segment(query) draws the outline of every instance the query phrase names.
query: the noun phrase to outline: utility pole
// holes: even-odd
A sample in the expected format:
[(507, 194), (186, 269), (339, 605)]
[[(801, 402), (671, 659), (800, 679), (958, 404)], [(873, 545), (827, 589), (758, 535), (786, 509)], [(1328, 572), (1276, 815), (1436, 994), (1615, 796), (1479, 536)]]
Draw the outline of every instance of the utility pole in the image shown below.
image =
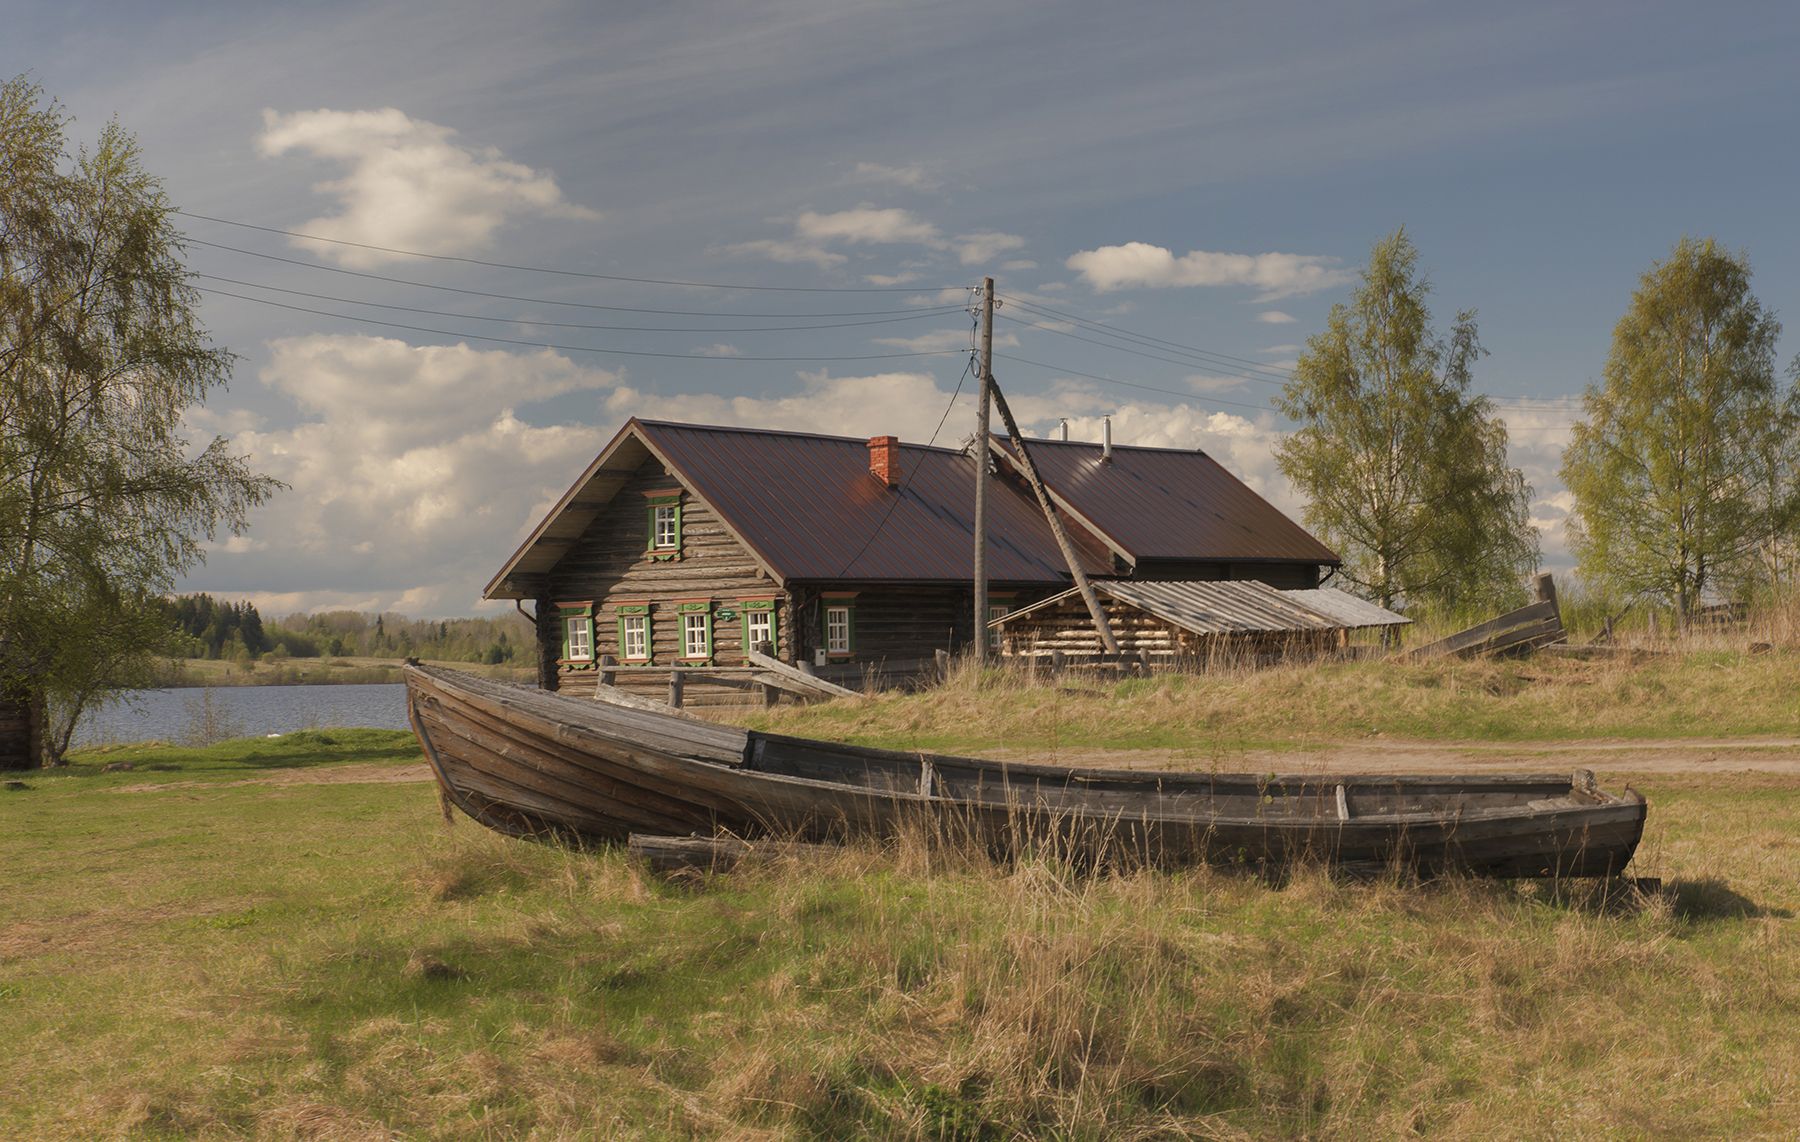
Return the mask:
[(986, 505), (990, 451), (990, 404), (992, 388), (992, 353), (994, 302), (994, 278), (985, 277), (982, 298), (983, 321), (979, 370), (980, 376), (975, 454), (974, 544), (973, 554), (974, 634), (973, 652), (977, 663), (985, 663), (988, 647), (987, 629), (988, 587), (986, 568)]

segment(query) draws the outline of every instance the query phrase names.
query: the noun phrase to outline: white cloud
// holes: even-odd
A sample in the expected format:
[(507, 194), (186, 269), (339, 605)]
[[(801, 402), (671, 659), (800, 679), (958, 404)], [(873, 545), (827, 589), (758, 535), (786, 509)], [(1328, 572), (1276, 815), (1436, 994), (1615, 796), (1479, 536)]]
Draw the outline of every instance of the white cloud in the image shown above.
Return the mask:
[[(299, 407), (303, 419), (288, 428), (246, 428), (233, 441), (257, 466), (292, 486), (255, 514), (249, 537), (219, 544), (187, 588), (252, 599), (270, 614), (329, 607), (448, 615), (478, 610), (479, 590), (626, 418), (651, 411), (667, 419), (868, 437), (889, 432), (921, 444), (938, 431), (954, 386), (927, 372), (894, 372), (857, 376), (803, 373), (793, 392), (758, 397), (646, 391), (607, 371), (587, 368), (553, 352), (524, 353), (410, 345), (383, 337), (318, 335), (274, 341), (261, 382)], [(1117, 394), (1066, 380), (1047, 392), (1015, 394), (1012, 401), (1029, 433), (1046, 435), (1067, 415), (1076, 439), (1098, 439), (1100, 415), (1112, 414), (1118, 442), (1203, 448), (1290, 512), (1296, 507), (1273, 465), (1274, 422), (1207, 410), (1205, 399), (1117, 403)], [(531, 403), (576, 393), (594, 394), (596, 423), (533, 424), (520, 413)], [(974, 392), (966, 385), (937, 443), (952, 446), (969, 434)]]
[(816, 242), (837, 241), (852, 244), (885, 244), (912, 243), (932, 245), (940, 241), (939, 232), (935, 226), (902, 209), (864, 205), (853, 209), (829, 213), (803, 211), (795, 220), (794, 227), (797, 238)]
[(867, 284), (878, 287), (904, 286), (917, 280), (921, 276), (915, 272), (904, 272), (896, 274), (872, 274), (864, 275), (864, 279)]
[(723, 343), (717, 343), (709, 346), (700, 347), (695, 350), (701, 356), (726, 358), (731, 357), (737, 357), (742, 355), (742, 350), (735, 346)]
[(783, 264), (811, 264), (823, 269), (829, 269), (842, 264), (848, 260), (844, 255), (828, 251), (816, 243), (796, 240), (770, 239), (760, 239), (730, 245), (723, 248), (725, 253), (760, 256)]
[(981, 231), (956, 236), (955, 242), (961, 246), (957, 254), (962, 265), (977, 265), (991, 261), (1000, 255), (1022, 248), (1025, 244), (1025, 239), (1017, 235), (994, 231)]
[[(877, 338), (876, 344), (904, 349), (905, 351), (923, 353), (967, 350), (971, 348), (971, 332), (968, 328), (939, 330), (907, 338)], [(1016, 348), (1019, 342), (1015, 333), (1003, 332), (995, 335), (993, 343), (996, 348)]]
[(1288, 343), (1264, 347), (1258, 351), (1264, 354), (1275, 355), (1289, 355), (1299, 352), (1301, 345)]
[(872, 162), (857, 162), (851, 177), (858, 182), (899, 186), (910, 190), (929, 191), (940, 188), (943, 182), (923, 164), (890, 165)]
[(1000, 265), (1003, 271), (1013, 272), (1031, 270), (1037, 268), (1038, 263), (1029, 259), (1018, 259), (1004, 262)]
[[(598, 217), (593, 211), (567, 202), (552, 175), (509, 160), (494, 148), (474, 148), (456, 142), (454, 129), (416, 119), (395, 108), (363, 111), (312, 110), (284, 114), (265, 109), (260, 151), (270, 157), (297, 152), (344, 165), (344, 176), (316, 184), (314, 189), (339, 199), (339, 212), (305, 222), (300, 229), (322, 237), (436, 254), (463, 255), (487, 249), (497, 229), (519, 217), (546, 216), (584, 219)], [(395, 260), (400, 256), (352, 246), (324, 245), (295, 238), (292, 244), (351, 267), (366, 268)]]
[(1352, 276), (1331, 257), (1282, 253), (1244, 254), (1196, 251), (1177, 257), (1169, 249), (1138, 241), (1075, 253), (1064, 264), (1081, 275), (1090, 287), (1102, 293), (1129, 287), (1251, 286), (1261, 291), (1257, 300), (1273, 300), (1282, 297), (1313, 292), (1348, 282)]
[(1297, 319), (1290, 314), (1277, 310), (1270, 310), (1259, 313), (1256, 318), (1258, 322), (1266, 324), (1287, 324), (1294, 323)]

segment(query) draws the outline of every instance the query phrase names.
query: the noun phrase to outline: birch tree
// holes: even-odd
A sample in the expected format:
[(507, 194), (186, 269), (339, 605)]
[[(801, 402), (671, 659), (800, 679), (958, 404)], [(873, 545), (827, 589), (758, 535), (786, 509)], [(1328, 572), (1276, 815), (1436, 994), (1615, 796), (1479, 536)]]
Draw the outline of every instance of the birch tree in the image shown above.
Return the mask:
[(17, 77), (0, 86), (0, 640), (0, 688), (65, 697), (95, 690), (97, 665), (111, 663), (100, 682), (122, 678), (162, 647), (151, 638), (119, 646), (117, 631), (144, 632), (135, 609), (202, 560), (204, 540), (245, 526), (247, 513), (279, 485), (254, 471), (221, 437), (194, 446), (185, 435), (183, 415), (226, 382), (233, 357), (211, 343), (195, 312), (197, 302), (161, 183), (144, 170), (135, 140), (115, 123), (103, 129), (93, 150), (66, 151), (66, 115), (34, 85)]
[(1447, 337), (1432, 330), (1428, 283), (1417, 274), (1417, 251), (1402, 228), (1376, 244), (1351, 301), (1332, 307), (1325, 331), (1310, 337), (1277, 405), (1300, 426), (1276, 450), (1280, 469), (1308, 499), (1304, 519), (1344, 558), (1342, 577), (1384, 606), (1419, 604), (1452, 607), (1497, 605), (1515, 599), (1538, 558), (1537, 536), (1529, 521), (1530, 492), (1519, 469), (1507, 465), (1507, 430), (1487, 399), (1471, 391), (1473, 365), (1482, 355), (1474, 311), (1459, 311)]
[(1669, 255), (1644, 273), (1614, 334), (1602, 381), (1584, 393), (1584, 414), (1565, 452), (1562, 475), (1576, 502), (1569, 535), (1584, 577), (1623, 597), (1650, 598), (1673, 605), (1684, 620), (1714, 585), (1751, 575), (1760, 555), (1779, 553), (1794, 521), (1795, 397), (1780, 391), (1774, 366), (1779, 323), (1751, 293), (1748, 258), (1724, 251), (1711, 239), (1682, 238)]

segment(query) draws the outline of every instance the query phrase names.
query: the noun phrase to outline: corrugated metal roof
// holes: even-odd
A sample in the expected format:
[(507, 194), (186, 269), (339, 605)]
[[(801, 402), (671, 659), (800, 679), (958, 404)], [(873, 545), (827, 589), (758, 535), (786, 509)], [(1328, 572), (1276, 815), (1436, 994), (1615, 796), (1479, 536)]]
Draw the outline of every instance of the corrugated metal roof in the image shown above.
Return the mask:
[(1411, 620), (1374, 603), (1334, 588), (1286, 589), (1283, 594), (1314, 611), (1331, 619), (1344, 628), (1352, 629), (1409, 624)]
[(1100, 444), (1028, 439), (1027, 444), (1045, 482), (1080, 516), (1105, 535), (1134, 562), (1149, 559), (1340, 563), (1338, 555), (1201, 451), (1114, 445), (1111, 460), (1103, 460)]
[[(1346, 629), (1409, 622), (1405, 618), (1334, 589), (1280, 590), (1258, 581), (1144, 581), (1111, 579), (1094, 581), (1093, 586), (1099, 592), (1197, 634), (1236, 634), (1295, 632)], [(1011, 613), (989, 625), (998, 625), (1056, 604), (1077, 594), (1074, 588)]]

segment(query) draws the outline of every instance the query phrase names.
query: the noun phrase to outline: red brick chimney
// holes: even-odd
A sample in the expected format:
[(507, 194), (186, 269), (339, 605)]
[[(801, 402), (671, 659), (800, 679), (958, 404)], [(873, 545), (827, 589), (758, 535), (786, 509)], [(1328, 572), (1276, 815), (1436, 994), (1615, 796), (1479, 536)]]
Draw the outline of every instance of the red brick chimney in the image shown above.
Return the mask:
[(873, 475), (882, 480), (885, 486), (891, 488), (896, 487), (900, 481), (899, 440), (897, 436), (887, 435), (873, 437), (868, 440), (870, 470)]

